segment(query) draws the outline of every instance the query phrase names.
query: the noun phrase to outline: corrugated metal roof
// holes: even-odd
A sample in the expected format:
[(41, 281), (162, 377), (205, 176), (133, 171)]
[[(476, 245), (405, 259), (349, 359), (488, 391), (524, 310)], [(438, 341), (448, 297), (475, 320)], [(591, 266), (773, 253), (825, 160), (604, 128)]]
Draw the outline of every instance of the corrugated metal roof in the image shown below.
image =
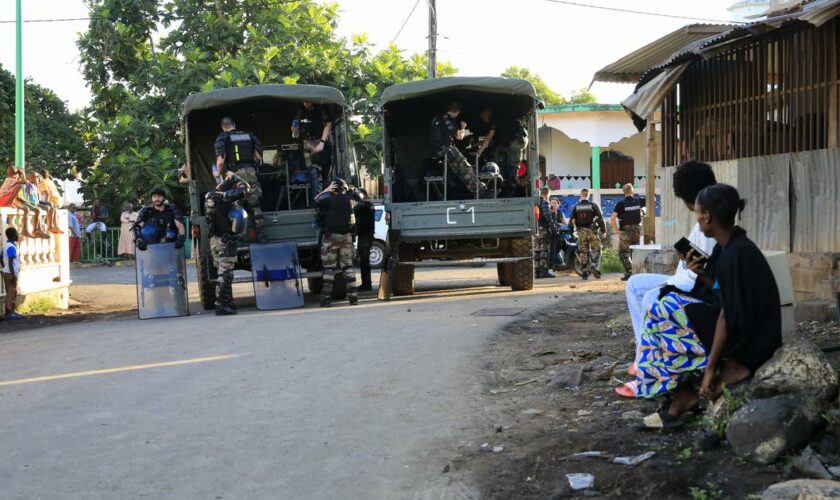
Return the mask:
[(735, 25), (719, 24), (692, 24), (679, 29), (623, 57), (617, 61), (603, 68), (595, 74), (593, 81), (625, 83), (637, 83), (648, 70), (666, 60), (689, 44), (731, 30)]

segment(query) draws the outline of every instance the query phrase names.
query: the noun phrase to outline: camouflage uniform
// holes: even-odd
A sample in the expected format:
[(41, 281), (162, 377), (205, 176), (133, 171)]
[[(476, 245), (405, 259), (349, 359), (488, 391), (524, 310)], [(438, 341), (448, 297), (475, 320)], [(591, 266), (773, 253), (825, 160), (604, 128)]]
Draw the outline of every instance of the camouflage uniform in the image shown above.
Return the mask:
[(218, 272), (216, 291), (216, 315), (235, 314), (237, 308), (233, 303), (233, 294), (232, 290), (233, 274), (237, 259), (237, 237), (229, 216), (231, 209), (237, 201), (247, 197), (248, 186), (241, 181), (245, 180), (234, 175), (232, 178), (224, 181), (217, 186), (216, 190), (207, 193), (205, 197), (205, 211), (209, 240), (210, 255)]
[(535, 243), (535, 259), (537, 263), (536, 270), (539, 277), (544, 277), (548, 274), (549, 268), (549, 258), (551, 246), (551, 233), (550, 204), (547, 200), (540, 198), (539, 211), (538, 230)]
[(627, 225), (622, 228), (619, 237), (619, 256), (627, 274), (632, 272), (631, 250), (630, 245), (638, 245), (640, 242), (640, 235), (641, 229), (639, 225)]
[(238, 168), (232, 168), (238, 177), (247, 182), (250, 188), (247, 196), (245, 200), (248, 210), (253, 218), (255, 226), (259, 236), (263, 238), (264, 224), (264, 218), (260, 204), (262, 193), (255, 166), (242, 166)]
[[(455, 145), (456, 141), (455, 137), (459, 128), (454, 119), (447, 114), (433, 118), (431, 126), (431, 140), (437, 156), (446, 162), (446, 166), (464, 182), (466, 188), (472, 195), (481, 194), (486, 190), (486, 186), (478, 181), (475, 169)], [(479, 193), (476, 193), (476, 185), (479, 189)]]
[(354, 253), (354, 248), (352, 234), (342, 234), (334, 233), (324, 237), (321, 249), (321, 258), (324, 269), (324, 276), (323, 291), (324, 295), (329, 295), (332, 291), (334, 283), (335, 275), (340, 272), (342, 273), (348, 290), (348, 297), (352, 298), (356, 296), (356, 279), (353, 267)]
[(223, 296), (225, 291), (225, 287), (230, 285), (228, 281), (232, 282), (232, 277), (237, 258), (237, 244), (234, 236), (211, 236), (209, 244), (213, 262), (218, 271), (217, 286), (217, 295), (221, 292)]
[[(599, 237), (592, 228), (578, 228), (579, 252), (579, 257), (582, 265), (586, 272), (599, 269), (601, 252), (601, 241)], [(589, 263), (589, 254), (591, 250), (594, 258), (594, 263)]]

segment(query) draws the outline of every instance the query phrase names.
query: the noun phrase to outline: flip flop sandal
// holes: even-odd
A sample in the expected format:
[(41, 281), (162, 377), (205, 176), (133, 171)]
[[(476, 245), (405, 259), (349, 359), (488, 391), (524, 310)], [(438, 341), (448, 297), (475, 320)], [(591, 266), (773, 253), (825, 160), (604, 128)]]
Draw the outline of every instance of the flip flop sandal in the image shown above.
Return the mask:
[(637, 398), (636, 388), (638, 383), (636, 381), (632, 381), (623, 384), (615, 388), (615, 392), (622, 397), (633, 398)]

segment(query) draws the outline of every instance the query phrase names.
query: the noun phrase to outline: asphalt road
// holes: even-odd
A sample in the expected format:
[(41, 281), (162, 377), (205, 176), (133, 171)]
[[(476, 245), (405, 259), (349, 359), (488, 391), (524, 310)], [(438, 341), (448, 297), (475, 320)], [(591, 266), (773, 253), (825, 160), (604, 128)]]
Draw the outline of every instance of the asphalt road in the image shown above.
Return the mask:
[[(318, 499), (355, 498), (469, 498), (477, 496), (471, 485), (451, 484), (440, 470), (457, 445), (463, 429), (482, 411), (480, 354), (499, 327), (517, 317), (474, 316), (475, 311), (503, 308), (522, 309), (523, 314), (554, 301), (563, 280), (540, 281), (535, 291), (514, 293), (495, 285), (495, 268), (424, 271), (418, 274), (418, 295), (383, 304), (368, 296), (358, 307), (312, 308), (275, 312), (244, 310), (239, 316), (221, 318), (207, 314), (175, 319), (141, 321), (128, 317), (0, 335), (0, 432), (2, 498), (202, 498), (252, 498)], [(109, 280), (116, 284), (133, 281), (131, 267), (73, 273), (75, 282)], [(565, 286), (560, 293), (576, 293)]]

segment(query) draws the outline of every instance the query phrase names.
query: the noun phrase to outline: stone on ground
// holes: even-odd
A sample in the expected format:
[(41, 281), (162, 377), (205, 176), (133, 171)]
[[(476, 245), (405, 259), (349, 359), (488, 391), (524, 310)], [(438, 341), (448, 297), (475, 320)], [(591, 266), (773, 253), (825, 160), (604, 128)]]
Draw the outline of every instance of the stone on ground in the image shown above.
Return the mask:
[(824, 353), (812, 343), (802, 340), (781, 347), (769, 361), (756, 371), (753, 381), (753, 392), (755, 397), (764, 398), (782, 394), (799, 394), (813, 397), (821, 401), (828, 401), (837, 395), (839, 381), (837, 372), (833, 368)]
[(811, 398), (795, 395), (782, 395), (766, 399), (759, 399), (751, 401), (734, 413), (726, 430), (726, 435), (733, 449), (739, 456), (761, 464), (769, 464), (775, 462), (784, 453), (800, 449), (806, 445), (820, 426), (820, 410), (819, 403)]
[(787, 481), (770, 486), (763, 494), (761, 498), (763, 500), (816, 499), (829, 498), (836, 498), (840, 497), (840, 482), (829, 480), (798, 479), (798, 480)]

